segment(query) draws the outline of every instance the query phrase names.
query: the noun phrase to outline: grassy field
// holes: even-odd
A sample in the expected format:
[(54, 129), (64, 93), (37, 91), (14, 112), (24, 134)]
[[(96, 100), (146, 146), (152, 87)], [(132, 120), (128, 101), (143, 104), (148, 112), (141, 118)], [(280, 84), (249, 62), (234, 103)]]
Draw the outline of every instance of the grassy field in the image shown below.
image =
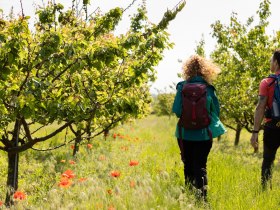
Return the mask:
[[(196, 201), (193, 194), (183, 187), (183, 165), (180, 160), (179, 150), (173, 134), (176, 122), (175, 118), (149, 116), (144, 119), (119, 127), (111, 132), (109, 137), (106, 141), (101, 138), (91, 141), (92, 149), (88, 148), (87, 144), (81, 145), (81, 150), (75, 159), (73, 158), (71, 144), (51, 152), (37, 152), (32, 150), (20, 154), (19, 190), (26, 193), (27, 199), (16, 202), (14, 209), (125, 209), (158, 209), (163, 210), (176, 209), (219, 209), (223, 210), (234, 209), (265, 209), (280, 209), (280, 188), (279, 157), (276, 158), (272, 184), (274, 188), (263, 192), (260, 187), (260, 180), (261, 152), (255, 155), (249, 144), (250, 135), (243, 130), (239, 147), (233, 147), (234, 133), (229, 130), (219, 143), (216, 138), (208, 160), (209, 196), (209, 205), (205, 205)], [(6, 153), (0, 152), (0, 164), (0, 201), (4, 201), (7, 166)], [(68, 169), (72, 170), (75, 176), (70, 183), (64, 183), (67, 187), (59, 186), (62, 174)], [(45, 143), (35, 147), (47, 147)], [(114, 139), (112, 134), (120, 134)], [(65, 137), (59, 136), (54, 141)]]

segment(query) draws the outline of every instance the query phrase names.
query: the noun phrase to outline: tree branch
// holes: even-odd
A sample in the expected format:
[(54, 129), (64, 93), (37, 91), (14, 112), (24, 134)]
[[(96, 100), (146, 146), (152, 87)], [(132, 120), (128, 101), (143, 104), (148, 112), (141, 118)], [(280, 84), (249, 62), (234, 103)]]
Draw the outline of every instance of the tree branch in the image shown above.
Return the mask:
[(66, 66), (67, 67), (58, 74), (58, 75), (53, 78), (52, 83), (56, 80), (63, 74), (71, 67), (79, 61), (79, 58), (77, 58), (74, 62)]
[(22, 122), (25, 133), (28, 140), (29, 141), (33, 141), (30, 131), (29, 127), (27, 123), (24, 118), (25, 117), (22, 117), (21, 122)]
[(36, 138), (32, 140), (34, 141), (30, 141), (23, 145), (16, 147), (11, 147), (6, 149), (7, 152), (12, 153), (18, 153), (26, 150), (30, 148), (34, 145), (39, 142), (45, 141), (53, 137), (64, 130), (67, 127), (73, 123), (73, 121), (69, 121), (59, 128), (50, 134), (46, 136), (40, 138)]
[(96, 134), (91, 137), (94, 138), (99, 135), (103, 133), (104, 131), (108, 130), (115, 124), (123, 119), (121, 116), (118, 120), (117, 118), (116, 121), (111, 120), (113, 121), (99, 132)]
[(22, 17), (25, 17), (23, 7), (22, 0), (20, 0), (21, 9), (22, 15)]
[(235, 130), (237, 129), (232, 126), (228, 124), (223, 122), (224, 125), (229, 128), (235, 131), (237, 131)]
[(5, 146), (6, 147), (12, 147), (12, 143), (3, 135), (2, 136), (1, 141)]
[(26, 84), (30, 74), (30, 71), (28, 71), (26, 76), (22, 84), (21, 85), (19, 90), (17, 96), (20, 96), (20, 94), (23, 89), (25, 84)]
[(77, 133), (74, 129), (72, 125), (69, 125), (70, 129), (73, 133), (76, 137), (77, 135)]
[(5, 151), (7, 151), (5, 147), (0, 146), (0, 150)]

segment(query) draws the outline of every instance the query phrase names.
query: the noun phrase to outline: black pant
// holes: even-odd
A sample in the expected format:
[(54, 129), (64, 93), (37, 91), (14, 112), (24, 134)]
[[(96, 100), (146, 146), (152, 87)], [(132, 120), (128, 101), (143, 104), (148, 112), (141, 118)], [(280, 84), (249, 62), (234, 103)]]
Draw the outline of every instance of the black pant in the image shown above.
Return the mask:
[(265, 127), (264, 129), (263, 144), (264, 144), (263, 149), (264, 147), (263, 155), (263, 159), (261, 176), (262, 186), (265, 188), (267, 184), (267, 180), (268, 181), (271, 179), (272, 175), (272, 168), (276, 153), (280, 145), (280, 129), (276, 130), (277, 129), (272, 129), (268, 127)]
[(182, 160), (184, 164), (184, 168), (185, 182), (186, 185), (192, 185), (196, 188), (201, 190), (203, 196), (206, 196), (206, 186), (208, 182), (207, 179), (207, 173), (206, 169), (207, 159), (212, 146), (212, 140), (202, 141), (190, 141), (182, 140), (182, 147), (178, 138), (178, 143), (180, 147), (181, 151)]

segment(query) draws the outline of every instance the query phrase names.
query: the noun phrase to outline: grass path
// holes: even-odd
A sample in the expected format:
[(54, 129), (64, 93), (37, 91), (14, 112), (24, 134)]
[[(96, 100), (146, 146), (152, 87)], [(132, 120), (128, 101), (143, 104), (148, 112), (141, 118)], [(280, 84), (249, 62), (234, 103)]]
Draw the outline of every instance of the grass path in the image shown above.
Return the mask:
[[(19, 188), (27, 194), (27, 200), (17, 202), (15, 209), (126, 209), (138, 210), (147, 209), (173, 210), (184, 209), (234, 209), (265, 209), (280, 209), (280, 183), (279, 164), (277, 158), (273, 177), (273, 189), (263, 192), (259, 189), (261, 154), (252, 154), (252, 150), (249, 146), (249, 134), (243, 131), (240, 144), (236, 149), (233, 145), (233, 133), (229, 131), (220, 142), (215, 139), (208, 163), (209, 189), (209, 197), (210, 207), (195, 202), (194, 196), (183, 188), (183, 166), (180, 159), (178, 146), (173, 134), (176, 122), (175, 118), (150, 116), (146, 118), (127, 125), (120, 126), (110, 133), (110, 137), (106, 141), (99, 139), (92, 141), (92, 149), (87, 148), (86, 144), (81, 146), (81, 150), (77, 157), (73, 159), (70, 145), (55, 151), (46, 153), (41, 153), (29, 151), (20, 155), (20, 179)], [(5, 153), (0, 153), (1, 168), (0, 184), (0, 200), (4, 201), (5, 189), (6, 169), (7, 165)], [(67, 169), (72, 170), (75, 176), (71, 180), (71, 185), (65, 189), (58, 185), (62, 175)], [(120, 134), (114, 139), (112, 134)], [(70, 164), (69, 161), (75, 161), (75, 164)], [(113, 177), (112, 171), (116, 177)]]

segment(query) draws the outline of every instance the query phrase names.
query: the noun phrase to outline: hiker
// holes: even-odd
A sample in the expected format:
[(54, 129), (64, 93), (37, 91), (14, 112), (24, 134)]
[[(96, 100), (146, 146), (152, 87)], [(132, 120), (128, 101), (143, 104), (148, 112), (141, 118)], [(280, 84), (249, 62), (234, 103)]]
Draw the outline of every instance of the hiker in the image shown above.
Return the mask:
[(181, 153), (181, 158), (184, 164), (184, 168), (185, 184), (191, 189), (194, 187), (198, 193), (199, 198), (206, 200), (207, 194), (207, 173), (206, 169), (207, 159), (212, 146), (213, 139), (225, 133), (225, 129), (219, 118), (219, 111), (220, 113), (219, 103), (215, 93), (215, 89), (211, 84), (221, 70), (216, 65), (202, 57), (197, 55), (194, 55), (185, 62), (183, 66), (183, 73), (184, 81), (179, 82), (176, 87), (177, 91), (173, 105), (172, 110), (178, 118), (180, 118), (176, 128), (176, 134)]
[(279, 86), (280, 80), (280, 48), (273, 53), (270, 62), (270, 69), (272, 74), (265, 78), (260, 82), (259, 89), (259, 98), (258, 103), (256, 107), (254, 118), (254, 125), (252, 133), (251, 144), (255, 150), (258, 150), (258, 134), (260, 130), (263, 119), (265, 117), (264, 123), (263, 142), (263, 158), (261, 174), (261, 182), (263, 189), (266, 189), (268, 180), (271, 180), (272, 174), (272, 167), (278, 147), (280, 146), (280, 121), (279, 110), (280, 90)]

